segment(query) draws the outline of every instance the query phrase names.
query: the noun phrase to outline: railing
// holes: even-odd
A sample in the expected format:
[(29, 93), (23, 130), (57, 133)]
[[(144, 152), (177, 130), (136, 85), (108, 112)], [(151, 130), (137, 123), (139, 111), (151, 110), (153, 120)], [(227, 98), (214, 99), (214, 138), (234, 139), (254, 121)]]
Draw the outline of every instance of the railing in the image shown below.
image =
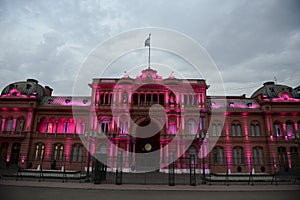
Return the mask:
[(0, 137), (23, 137), (28, 133), (30, 132), (26, 131), (0, 131)]

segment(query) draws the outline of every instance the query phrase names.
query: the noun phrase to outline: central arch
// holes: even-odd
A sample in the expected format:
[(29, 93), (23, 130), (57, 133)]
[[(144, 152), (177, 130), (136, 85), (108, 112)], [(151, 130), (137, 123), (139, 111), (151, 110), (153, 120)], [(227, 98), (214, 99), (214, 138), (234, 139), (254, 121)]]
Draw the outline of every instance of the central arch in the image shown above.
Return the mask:
[[(135, 135), (136, 142), (135, 147), (135, 157), (136, 171), (139, 172), (146, 172), (158, 170), (160, 167), (160, 139), (161, 133), (163, 130), (158, 131), (151, 136), (149, 137), (142, 137), (143, 132), (142, 134), (140, 131), (138, 127), (144, 127), (150, 124), (150, 119), (146, 118), (145, 119), (139, 120), (138, 125), (140, 125), (136, 128)], [(159, 127), (157, 123), (158, 122), (154, 122), (155, 126)]]

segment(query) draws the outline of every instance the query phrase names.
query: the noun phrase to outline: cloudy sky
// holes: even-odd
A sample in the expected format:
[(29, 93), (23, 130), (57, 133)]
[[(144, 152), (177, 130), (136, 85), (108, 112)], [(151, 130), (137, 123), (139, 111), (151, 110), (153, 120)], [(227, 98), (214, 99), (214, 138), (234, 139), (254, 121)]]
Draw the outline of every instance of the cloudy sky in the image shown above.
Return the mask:
[[(226, 94), (231, 95), (238, 95), (245, 94), (249, 96), (266, 81), (277, 79), (277, 84), (286, 84), (293, 87), (300, 86), (300, 1), (294, 0), (264, 0), (256, 1), (242, 0), (220, 1), (214, 0), (160, 1), (156, 0), (148, 1), (129, 0), (73, 1), (23, 1), (0, 0), (0, 85), (1, 89), (11, 82), (25, 80), (29, 78), (38, 79), (42, 85), (48, 85), (54, 89), (54, 95), (72, 95), (72, 88), (78, 72), (87, 58), (98, 45), (121, 33), (134, 29), (146, 27), (157, 27), (171, 29), (191, 37), (205, 49), (217, 66), (224, 81)], [(211, 87), (209, 93), (218, 95), (218, 88)], [(86, 90), (77, 95), (89, 95), (90, 92), (86, 82)], [(122, 76), (123, 70), (109, 76)], [(139, 41), (142, 47), (147, 35)], [(181, 72), (181, 68), (174, 65), (174, 70)], [(213, 82), (205, 77), (200, 77), (207, 79), (207, 83), (212, 86)], [(137, 66), (128, 66), (129, 62), (125, 64), (128, 70)], [(155, 34), (152, 38), (154, 44)], [(101, 71), (101, 66), (97, 66)]]

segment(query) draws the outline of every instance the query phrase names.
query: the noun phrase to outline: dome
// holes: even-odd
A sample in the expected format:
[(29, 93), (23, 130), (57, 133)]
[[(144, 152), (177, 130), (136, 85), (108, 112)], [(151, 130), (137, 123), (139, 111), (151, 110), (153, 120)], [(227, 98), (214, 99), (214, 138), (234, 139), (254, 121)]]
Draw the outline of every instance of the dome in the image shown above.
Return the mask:
[(253, 98), (259, 95), (261, 95), (265, 96), (269, 98), (278, 98), (282, 97), (283, 94), (287, 94), (290, 97), (295, 98), (299, 98), (299, 95), (296, 90), (295, 90), (291, 87), (284, 85), (275, 84), (275, 82), (271, 81), (267, 82), (265, 82), (262, 87), (255, 91), (251, 96), (251, 98)]
[(7, 95), (14, 96), (23, 95), (32, 96), (36, 96), (39, 98), (45, 95), (45, 88), (39, 84), (38, 85), (38, 81), (34, 79), (28, 79), (25, 81), (23, 81), (12, 83), (7, 86), (2, 90), (1, 95)]

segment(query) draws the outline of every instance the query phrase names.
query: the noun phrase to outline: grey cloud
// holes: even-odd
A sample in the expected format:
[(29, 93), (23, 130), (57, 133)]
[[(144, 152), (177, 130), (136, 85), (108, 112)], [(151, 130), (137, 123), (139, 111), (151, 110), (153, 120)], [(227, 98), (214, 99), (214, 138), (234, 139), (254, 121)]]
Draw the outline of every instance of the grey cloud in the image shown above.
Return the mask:
[[(156, 26), (170, 28), (184, 33), (191, 37), (204, 46), (217, 64), (225, 81), (227, 93), (237, 95), (245, 93), (250, 96), (255, 85), (260, 86), (263, 81), (271, 79), (275, 76), (284, 83), (294, 86), (300, 83), (294, 79), (298, 76), (300, 43), (299, 44), (300, 24), (299, 1), (293, 0), (282, 1), (278, 0), (272, 1), (265, 0), (259, 1), (229, 1), (221, 2), (216, 0), (204, 1), (191, 0), (185, 1), (140, 1), (136, 0), (122, 1), (61, 1), (57, 2), (45, 1), (0, 1), (0, 49), (0, 83), (2, 87), (10, 82), (31, 77), (36, 78), (48, 85), (52, 86), (56, 95), (72, 94), (72, 85), (76, 75), (89, 52), (99, 44), (115, 34), (135, 28), (147, 26)], [(124, 68), (129, 67), (136, 62), (126, 62), (122, 69), (113, 70), (111, 75), (122, 75)], [(142, 44), (146, 36), (142, 38), (133, 38), (129, 41)], [(83, 86), (86, 95), (90, 93), (86, 84), (92, 80), (88, 79)], [(213, 85), (212, 77), (204, 77), (209, 84)], [(162, 41), (153, 34), (153, 43)], [(211, 93), (218, 91), (218, 87), (210, 87)], [(184, 71), (186, 76), (194, 75), (192, 71)], [(183, 72), (182, 67), (174, 65), (177, 70)], [(107, 53), (113, 53), (114, 49), (107, 49)], [(172, 63), (170, 56), (165, 62)], [(170, 38), (169, 42), (178, 45)], [(188, 51), (188, 47), (182, 46), (182, 48)], [(157, 55), (157, 60), (163, 59)], [(120, 45), (125, 45), (120, 40)], [(101, 70), (103, 66), (98, 66)]]

